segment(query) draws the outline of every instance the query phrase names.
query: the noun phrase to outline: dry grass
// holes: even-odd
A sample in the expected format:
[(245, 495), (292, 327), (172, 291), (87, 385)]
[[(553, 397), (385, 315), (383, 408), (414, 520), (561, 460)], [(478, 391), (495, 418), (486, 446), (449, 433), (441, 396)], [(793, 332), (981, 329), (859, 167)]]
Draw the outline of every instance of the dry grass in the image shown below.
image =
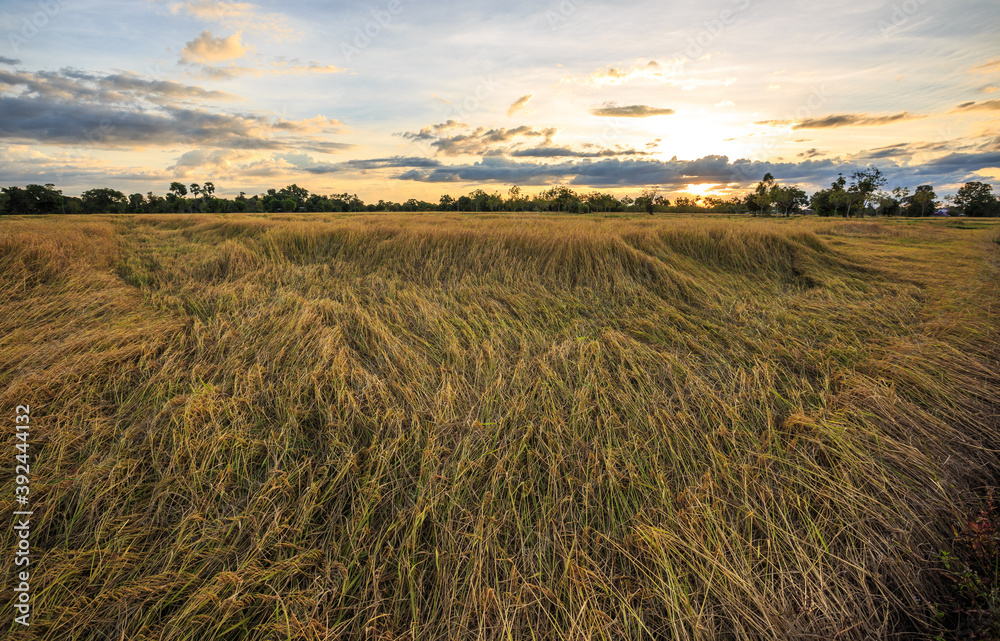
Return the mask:
[[(928, 559), (950, 541), (952, 524), (999, 475), (998, 228), (953, 228), (941, 223), (593, 218), (434, 215), (255, 217), (98, 217), (0, 220), (0, 406), (9, 418), (19, 402), (35, 407), (33, 479), (34, 623), (25, 639), (859, 639), (919, 637), (934, 628), (929, 608), (942, 586)], [(9, 475), (0, 494), (6, 515), (14, 509)], [(0, 436), (12, 459), (13, 429)], [(13, 550), (13, 531), (4, 527), (3, 548)], [(9, 592), (1, 616), (13, 619)]]

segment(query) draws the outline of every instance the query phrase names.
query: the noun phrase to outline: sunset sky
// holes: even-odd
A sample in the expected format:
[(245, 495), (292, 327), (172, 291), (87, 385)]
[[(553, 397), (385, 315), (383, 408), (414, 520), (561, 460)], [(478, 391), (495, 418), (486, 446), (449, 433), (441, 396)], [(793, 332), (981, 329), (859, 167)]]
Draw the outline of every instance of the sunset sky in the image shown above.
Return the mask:
[(367, 2), (268, 2), (43, 0), (0, 4), (0, 186), (52, 183), (69, 195), (104, 185), (127, 193), (166, 192), (171, 181), (214, 182), (220, 195), (250, 194), (295, 183), (322, 194), (354, 192), (366, 200), (416, 198), (436, 202), (441, 194), (461, 195), (477, 188), (506, 192), (515, 183), (531, 193), (548, 184), (632, 194), (654, 184), (669, 194), (725, 194), (757, 182), (765, 172), (813, 191), (856, 169), (874, 163), (891, 177), (887, 187), (931, 184), (944, 196), (971, 179), (1000, 185), (1000, 4), (995, 0), (826, 1), (760, 0), (613, 2), (602, 0), (486, 1), (378, 0)]

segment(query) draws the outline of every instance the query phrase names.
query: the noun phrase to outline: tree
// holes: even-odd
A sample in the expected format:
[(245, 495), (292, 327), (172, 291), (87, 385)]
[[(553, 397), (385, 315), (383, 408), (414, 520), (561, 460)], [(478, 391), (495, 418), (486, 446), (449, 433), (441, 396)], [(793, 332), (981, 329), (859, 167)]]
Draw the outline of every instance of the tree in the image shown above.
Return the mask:
[(842, 215), (846, 218), (850, 217), (853, 209), (860, 199), (858, 193), (850, 189), (843, 191), (835, 191), (830, 195), (830, 199), (838, 213)]
[(20, 187), (16, 186), (2, 188), (1, 192), (6, 196), (4, 213), (24, 215), (37, 213), (35, 205), (28, 192)]
[(835, 215), (836, 211), (834, 203), (831, 200), (831, 189), (821, 190), (814, 193), (810, 199), (810, 206), (817, 215), (826, 217)]
[(187, 202), (185, 197), (188, 193), (187, 187), (179, 182), (175, 181), (170, 183), (170, 191), (173, 197), (172, 199), (169, 199), (169, 203), (171, 211), (179, 212), (187, 209)]
[(86, 191), (81, 196), (85, 213), (121, 213), (127, 202), (126, 196), (121, 192), (113, 189), (105, 188), (98, 188)]
[(755, 189), (754, 196), (754, 200), (761, 215), (768, 215), (774, 196), (772, 192), (775, 187), (775, 181), (772, 173), (766, 173), (762, 180)]
[(847, 181), (842, 174), (838, 174), (838, 178), (832, 183), (829, 189), (817, 191), (813, 195), (810, 201), (812, 209), (820, 216), (827, 216), (842, 215), (847, 217), (852, 206), (857, 198), (856, 194), (847, 190)]
[(984, 217), (1000, 215), (1000, 203), (992, 192), (992, 186), (976, 181), (967, 183), (957, 191), (953, 199), (955, 206), (959, 208), (969, 217)]
[(654, 187), (652, 188), (648, 188), (642, 191), (641, 195), (634, 201), (636, 205), (644, 208), (648, 215), (652, 215), (654, 207), (657, 198), (658, 188)]
[(198, 205), (198, 210), (201, 211), (201, 203), (199, 202), (202, 190), (199, 184), (193, 182), (190, 186), (190, 191), (193, 196), (195, 201)]
[(870, 167), (866, 169), (855, 171), (852, 175), (852, 182), (848, 192), (854, 197), (847, 199), (847, 217), (849, 217), (853, 205), (857, 204), (863, 214), (873, 196), (887, 181), (883, 173), (876, 167)]
[(892, 190), (891, 195), (896, 204), (892, 212), (886, 212), (886, 215), (908, 215), (908, 212), (906, 208), (911, 196), (909, 189), (905, 187), (897, 187)]
[(566, 211), (568, 212), (579, 208), (580, 198), (573, 190), (564, 186), (552, 188), (541, 193), (541, 197), (545, 202), (546, 209), (551, 210), (553, 208), (558, 212)]
[(309, 192), (307, 189), (297, 186), (297, 184), (291, 184), (278, 191), (276, 195), (281, 199), (284, 200), (290, 199), (295, 201), (295, 209), (301, 206), (309, 197)]
[(0, 213), (28, 215), (37, 214), (53, 214), (65, 212), (65, 199), (61, 191), (56, 189), (54, 184), (49, 183), (45, 185), (29, 184), (23, 189), (17, 186), (3, 188), (0, 192), (4, 194), (3, 204), (0, 208)]
[(875, 194), (873, 198), (874, 209), (877, 216), (882, 216), (891, 217), (899, 215), (902, 212), (900, 199), (896, 195), (899, 190), (897, 187), (893, 192), (880, 191)]
[(27, 185), (26, 190), (35, 203), (38, 212), (42, 214), (53, 214), (62, 212), (64, 208), (64, 198), (61, 191), (55, 189), (55, 185), (51, 183), (43, 185)]
[(800, 188), (794, 185), (785, 187), (775, 185), (771, 190), (771, 197), (778, 210), (788, 217), (790, 213), (794, 212), (808, 204), (809, 200), (804, 191)]
[(508, 209), (511, 211), (522, 211), (525, 200), (522, 194), (520, 187), (515, 185), (509, 188), (508, 193)]
[(146, 197), (147, 201), (147, 210), (151, 213), (159, 213), (169, 211), (168, 206), (168, 202), (165, 198), (155, 195), (152, 191), (148, 192)]
[(909, 215), (922, 217), (935, 211), (935, 201), (937, 197), (931, 185), (919, 185), (913, 194), (905, 199)]
[(131, 213), (144, 213), (145, 197), (140, 193), (135, 193), (128, 196), (128, 207)]
[(453, 211), (456, 205), (456, 200), (449, 195), (445, 194), (440, 197), (439, 202), (439, 209), (442, 211)]

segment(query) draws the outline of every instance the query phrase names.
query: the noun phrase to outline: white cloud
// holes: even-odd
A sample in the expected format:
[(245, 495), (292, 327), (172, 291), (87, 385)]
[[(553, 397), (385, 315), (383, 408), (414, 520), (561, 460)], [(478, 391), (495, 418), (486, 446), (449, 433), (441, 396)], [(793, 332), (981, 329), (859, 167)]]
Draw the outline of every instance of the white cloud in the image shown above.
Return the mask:
[(182, 61), (190, 63), (210, 64), (238, 59), (246, 55), (247, 49), (241, 42), (242, 32), (237, 32), (227, 37), (215, 37), (211, 31), (205, 30), (198, 37), (186, 44), (182, 52)]

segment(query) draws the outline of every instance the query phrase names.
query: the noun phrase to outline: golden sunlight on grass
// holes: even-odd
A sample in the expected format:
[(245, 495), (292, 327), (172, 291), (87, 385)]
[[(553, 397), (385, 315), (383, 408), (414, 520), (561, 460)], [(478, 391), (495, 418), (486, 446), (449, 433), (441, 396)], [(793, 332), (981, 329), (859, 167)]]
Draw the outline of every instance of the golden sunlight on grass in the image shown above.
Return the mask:
[[(927, 633), (943, 579), (928, 568), (983, 484), (996, 484), (1000, 396), (997, 226), (898, 221), (645, 219), (498, 215), (316, 215), (277, 217), (162, 216), (13, 219), (0, 220), (0, 408), (32, 404), (35, 603), (30, 638), (47, 639), (865, 639)], [(0, 500), (8, 514), (15, 509), (9, 474)], [(3, 431), (4, 452), (14, 452), (14, 433)], [(15, 548), (12, 529), (3, 528), (2, 547)]]

